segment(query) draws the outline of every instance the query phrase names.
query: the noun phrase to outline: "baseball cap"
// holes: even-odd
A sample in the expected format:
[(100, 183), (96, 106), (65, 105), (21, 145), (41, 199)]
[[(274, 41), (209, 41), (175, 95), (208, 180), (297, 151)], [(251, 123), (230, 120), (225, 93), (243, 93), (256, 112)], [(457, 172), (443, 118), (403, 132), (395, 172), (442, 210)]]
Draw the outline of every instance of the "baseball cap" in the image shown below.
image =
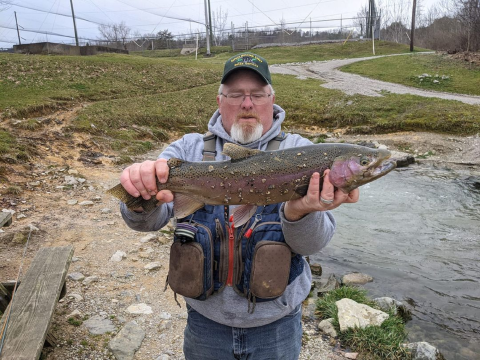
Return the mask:
[(223, 76), (221, 82), (223, 84), (231, 73), (239, 69), (248, 69), (252, 70), (256, 72), (269, 84), (271, 84), (271, 77), (267, 62), (266, 60), (258, 55), (249, 52), (245, 52), (236, 55), (227, 60), (224, 67), (224, 71)]

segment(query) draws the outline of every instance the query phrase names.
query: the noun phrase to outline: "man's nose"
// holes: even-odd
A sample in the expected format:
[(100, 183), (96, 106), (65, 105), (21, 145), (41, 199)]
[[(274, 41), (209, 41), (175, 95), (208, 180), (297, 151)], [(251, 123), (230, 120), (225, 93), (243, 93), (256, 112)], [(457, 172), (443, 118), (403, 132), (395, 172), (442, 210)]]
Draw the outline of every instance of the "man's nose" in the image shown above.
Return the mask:
[(242, 104), (241, 103), (242, 108), (253, 108), (253, 103), (251, 99), (251, 95), (245, 95)]

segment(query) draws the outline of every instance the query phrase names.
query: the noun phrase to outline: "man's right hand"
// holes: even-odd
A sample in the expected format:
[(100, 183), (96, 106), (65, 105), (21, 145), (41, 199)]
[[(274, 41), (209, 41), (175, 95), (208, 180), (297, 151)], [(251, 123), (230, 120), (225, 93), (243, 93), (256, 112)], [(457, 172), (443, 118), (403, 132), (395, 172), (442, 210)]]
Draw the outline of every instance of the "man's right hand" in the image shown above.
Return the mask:
[[(154, 195), (159, 202), (164, 203), (173, 201), (173, 195), (171, 191), (167, 190), (158, 191), (157, 184), (157, 178), (161, 184), (167, 181), (169, 174), (169, 169), (166, 159), (159, 159), (155, 161), (147, 161), (140, 163), (135, 163), (123, 170), (120, 179), (121, 184), (129, 194), (135, 197), (142, 196), (145, 200), (149, 200)], [(141, 211), (144, 209), (134, 209), (137, 211)]]

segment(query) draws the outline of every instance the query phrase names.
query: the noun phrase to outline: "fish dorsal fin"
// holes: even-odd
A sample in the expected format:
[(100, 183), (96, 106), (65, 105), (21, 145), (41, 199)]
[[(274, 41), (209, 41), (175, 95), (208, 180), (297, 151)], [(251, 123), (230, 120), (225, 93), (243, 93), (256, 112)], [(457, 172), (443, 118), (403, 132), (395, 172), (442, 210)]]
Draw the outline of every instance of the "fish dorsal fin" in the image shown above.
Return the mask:
[(232, 143), (226, 143), (224, 146), (223, 150), (223, 154), (229, 156), (232, 160), (232, 162), (247, 158), (253, 156), (254, 156), (262, 152), (263, 151), (253, 149), (249, 149)]

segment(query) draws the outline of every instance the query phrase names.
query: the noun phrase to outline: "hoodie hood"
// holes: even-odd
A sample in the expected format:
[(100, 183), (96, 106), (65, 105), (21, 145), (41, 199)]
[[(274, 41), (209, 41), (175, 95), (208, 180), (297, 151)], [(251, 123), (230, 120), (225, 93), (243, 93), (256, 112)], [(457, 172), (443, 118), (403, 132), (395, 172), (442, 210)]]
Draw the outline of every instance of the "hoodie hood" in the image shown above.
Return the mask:
[(251, 143), (247, 144), (241, 144), (233, 140), (230, 136), (225, 130), (223, 126), (221, 114), (220, 114), (218, 108), (215, 112), (211, 118), (208, 124), (208, 130), (226, 142), (234, 143), (239, 145), (245, 147), (253, 149), (260, 149), (279, 134), (281, 130), (281, 125), (285, 118), (285, 111), (278, 105), (274, 104), (273, 120), (272, 127), (259, 139)]

